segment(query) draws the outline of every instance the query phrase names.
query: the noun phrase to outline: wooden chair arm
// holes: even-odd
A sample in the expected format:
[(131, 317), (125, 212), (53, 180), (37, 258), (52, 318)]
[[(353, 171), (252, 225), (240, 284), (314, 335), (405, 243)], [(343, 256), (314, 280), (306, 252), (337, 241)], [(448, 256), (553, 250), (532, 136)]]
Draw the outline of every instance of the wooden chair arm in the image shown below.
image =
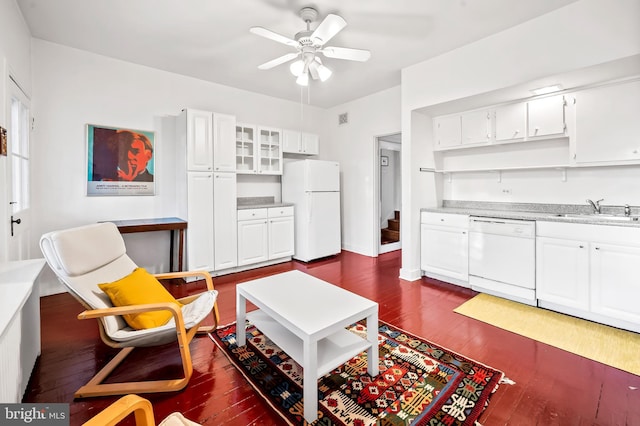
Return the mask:
[(170, 302), (161, 302), (163, 303), (158, 303), (135, 305), (97, 309), (84, 311), (77, 315), (77, 319), (87, 319), (98, 318), (108, 316), (121, 316), (127, 314), (166, 310), (170, 311), (175, 320), (177, 330), (181, 333), (186, 333), (185, 324), (180, 307), (174, 303)]
[(205, 271), (182, 271), (180, 272), (172, 272), (166, 273), (152, 274), (158, 279), (170, 279), (174, 278), (197, 277), (204, 277), (208, 290), (214, 290), (212, 278), (209, 272)]
[(129, 394), (122, 397), (103, 410), (84, 424), (82, 426), (110, 426), (115, 425), (133, 412), (134, 413), (136, 426), (155, 426), (155, 421), (152, 406), (149, 400), (145, 399), (133, 394)]

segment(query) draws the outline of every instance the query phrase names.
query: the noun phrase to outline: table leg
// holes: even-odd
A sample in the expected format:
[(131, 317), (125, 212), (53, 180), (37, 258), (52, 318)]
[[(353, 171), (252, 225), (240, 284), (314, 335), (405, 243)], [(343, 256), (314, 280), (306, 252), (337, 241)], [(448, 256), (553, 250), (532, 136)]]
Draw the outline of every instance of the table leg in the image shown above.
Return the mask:
[(366, 317), (367, 336), (367, 340), (371, 343), (371, 347), (367, 350), (368, 370), (369, 375), (373, 377), (377, 376), (379, 373), (379, 362), (378, 339), (378, 311)]
[(183, 263), (184, 243), (184, 233), (185, 233), (184, 229), (180, 229), (179, 231), (178, 260), (178, 271), (183, 271)]
[(307, 422), (311, 423), (317, 419), (318, 401), (318, 394), (317, 387), (318, 383), (317, 368), (317, 341), (306, 340), (304, 341), (303, 368), (303, 391), (304, 413), (304, 417)]
[(237, 346), (244, 346), (246, 343), (246, 301), (245, 297), (238, 293), (236, 293), (236, 336)]
[(173, 266), (174, 256), (174, 248), (175, 234), (174, 230), (171, 230), (170, 233), (170, 269), (169, 267), (170, 272), (174, 272)]

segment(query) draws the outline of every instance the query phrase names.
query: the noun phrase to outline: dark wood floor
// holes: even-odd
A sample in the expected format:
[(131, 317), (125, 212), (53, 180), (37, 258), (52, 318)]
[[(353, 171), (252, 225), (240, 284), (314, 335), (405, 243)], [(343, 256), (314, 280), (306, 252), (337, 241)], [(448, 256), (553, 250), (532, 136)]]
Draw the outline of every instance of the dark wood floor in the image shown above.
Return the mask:
[[(235, 285), (240, 282), (292, 269), (298, 269), (378, 302), (380, 306), (380, 319), (505, 372), (515, 385), (501, 385), (479, 420), (482, 425), (640, 425), (640, 377), (577, 356), (454, 313), (453, 309), (476, 294), (471, 290), (425, 278), (415, 283), (399, 280), (400, 251), (371, 258), (345, 252), (335, 258), (307, 264), (293, 262), (213, 279), (218, 292), (222, 325), (235, 320)], [(88, 380), (115, 352), (101, 343), (94, 320), (77, 321), (76, 316), (83, 308), (66, 293), (42, 298), (42, 352), (24, 398), (24, 402), (70, 403), (71, 425), (81, 424), (118, 398), (110, 397), (73, 400), (73, 392)], [(178, 393), (144, 395), (153, 402), (157, 422), (173, 411), (182, 411), (188, 418), (207, 425), (277, 425), (283, 423), (256, 394), (208, 337), (197, 337), (191, 344), (194, 372), (188, 388)], [(164, 378), (176, 377), (180, 368), (176, 346), (169, 346), (142, 350), (127, 362), (132, 371), (115, 371), (114, 378), (154, 376)], [(179, 296), (190, 291), (194, 284), (178, 286), (168, 285)]]

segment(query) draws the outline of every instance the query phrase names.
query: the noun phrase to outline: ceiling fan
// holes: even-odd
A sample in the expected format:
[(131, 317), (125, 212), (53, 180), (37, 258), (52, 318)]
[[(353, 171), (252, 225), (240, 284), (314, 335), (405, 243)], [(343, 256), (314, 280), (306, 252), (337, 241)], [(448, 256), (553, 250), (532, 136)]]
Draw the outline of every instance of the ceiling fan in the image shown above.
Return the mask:
[(316, 9), (309, 7), (301, 8), (299, 15), (307, 25), (307, 29), (299, 32), (292, 39), (259, 26), (249, 28), (250, 32), (257, 35), (286, 45), (295, 48), (297, 52), (287, 54), (257, 66), (262, 70), (267, 70), (297, 58), (290, 66), (290, 70), (297, 78), (296, 82), (304, 87), (308, 85), (309, 77), (323, 81), (329, 78), (333, 72), (323, 64), (317, 53), (321, 53), (327, 58), (348, 60), (364, 62), (370, 58), (370, 51), (366, 50), (341, 47), (324, 46), (324, 45), (347, 25), (343, 18), (334, 14), (328, 14), (315, 30), (310, 30), (310, 24), (317, 19), (318, 13)]

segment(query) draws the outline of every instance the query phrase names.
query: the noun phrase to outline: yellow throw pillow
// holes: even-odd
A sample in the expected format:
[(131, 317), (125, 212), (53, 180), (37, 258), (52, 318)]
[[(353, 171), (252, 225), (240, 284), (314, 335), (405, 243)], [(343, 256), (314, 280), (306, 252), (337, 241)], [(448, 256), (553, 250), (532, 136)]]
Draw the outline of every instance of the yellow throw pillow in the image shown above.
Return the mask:
[[(154, 303), (169, 302), (175, 303), (179, 307), (184, 306), (174, 298), (154, 276), (150, 274), (143, 268), (136, 268), (132, 273), (119, 280), (110, 283), (98, 284), (98, 287), (108, 295), (115, 307)], [(172, 317), (172, 313), (166, 310), (129, 314), (123, 316), (128, 325), (137, 330), (151, 328), (161, 326), (167, 323)]]

